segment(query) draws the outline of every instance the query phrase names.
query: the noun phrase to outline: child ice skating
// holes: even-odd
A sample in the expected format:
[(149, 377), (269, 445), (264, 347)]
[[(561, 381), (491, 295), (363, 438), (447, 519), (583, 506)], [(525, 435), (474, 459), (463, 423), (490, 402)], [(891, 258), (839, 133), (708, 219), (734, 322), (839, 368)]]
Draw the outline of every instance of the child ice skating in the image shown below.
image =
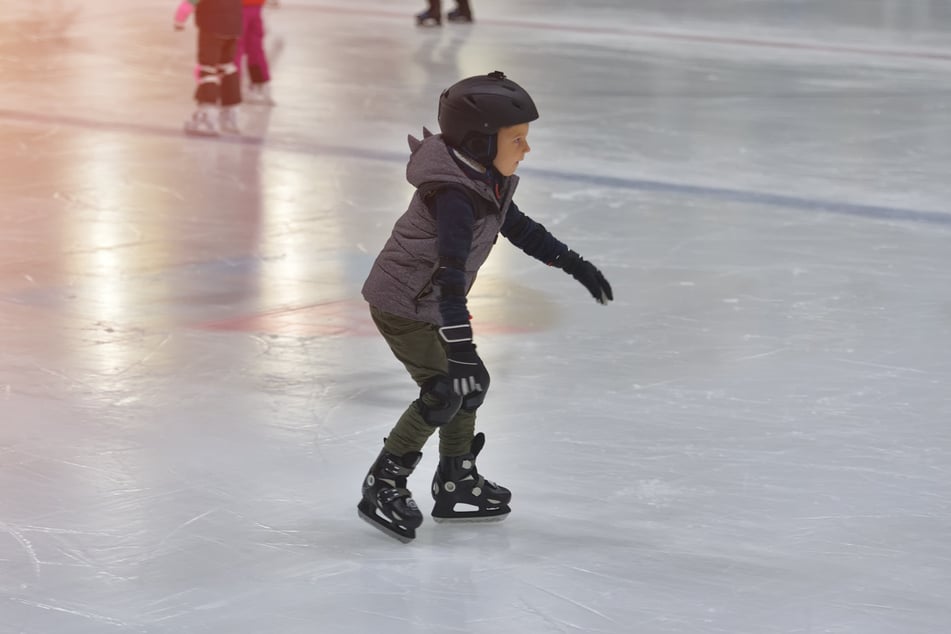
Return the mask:
[(198, 68), (198, 85), (195, 92), (196, 109), (191, 117), (185, 124), (185, 131), (190, 134), (205, 136), (217, 136), (221, 131), (238, 134), (237, 107), (241, 102), (240, 79), (234, 61), (237, 41), (242, 31), (242, 0), (182, 0), (175, 13), (174, 25), (177, 30), (182, 30), (193, 11), (198, 32), (197, 54)]
[(461, 80), (442, 92), (438, 105), (439, 135), (424, 129), (422, 141), (409, 136), (410, 154), (406, 178), (417, 190), (376, 259), (362, 289), (373, 320), (392, 351), (420, 388), (419, 397), (409, 405), (392, 429), (363, 482), (358, 515), (387, 534), (405, 542), (411, 541), (424, 518), (408, 487), (408, 480), (422, 456), (421, 450), (432, 434), (439, 430), (439, 464), (432, 481), (433, 517), (436, 521), (471, 520), (503, 520), (510, 510), (511, 491), (481, 476), (475, 462), (485, 443), (484, 434), (475, 432), (476, 411), (483, 402), (490, 385), (490, 376), (476, 349), (466, 298), (499, 233), (530, 256), (573, 275), (603, 305), (613, 299), (611, 287), (600, 271), (519, 209), (512, 199), (519, 179), (514, 172), (530, 149), (527, 139), (530, 123), (539, 117), (535, 104), (527, 92), (500, 71)]

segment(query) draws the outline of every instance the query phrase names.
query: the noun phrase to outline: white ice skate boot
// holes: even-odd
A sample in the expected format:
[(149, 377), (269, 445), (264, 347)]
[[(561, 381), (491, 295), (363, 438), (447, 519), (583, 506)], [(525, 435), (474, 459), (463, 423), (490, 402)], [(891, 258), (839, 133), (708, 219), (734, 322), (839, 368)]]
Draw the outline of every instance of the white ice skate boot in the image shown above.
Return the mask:
[(231, 106), (223, 106), (220, 111), (219, 116), (219, 126), (222, 133), (239, 135), (241, 132), (238, 122), (238, 108), (235, 104)]
[(271, 106), (277, 105), (271, 96), (270, 83), (251, 83), (248, 87), (244, 99), (245, 103)]
[(190, 135), (212, 137), (219, 136), (220, 132), (217, 123), (217, 107), (211, 104), (199, 104), (199, 105), (184, 125), (185, 132)]

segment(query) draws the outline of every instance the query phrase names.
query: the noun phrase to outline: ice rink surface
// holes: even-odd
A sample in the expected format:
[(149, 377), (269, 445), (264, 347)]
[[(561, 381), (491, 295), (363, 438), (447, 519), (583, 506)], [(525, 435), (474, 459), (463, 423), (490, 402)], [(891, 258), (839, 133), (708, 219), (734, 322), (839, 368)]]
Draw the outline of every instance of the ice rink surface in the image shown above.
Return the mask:
[[(939, 0), (473, 0), (477, 23), (421, 32), (410, 19), (423, 3), (288, 0), (265, 11), (276, 108), (244, 107), (244, 136), (205, 140), (184, 137), (181, 124), (192, 109), (194, 30), (172, 32), (173, 1), (33, 0), (0, 8), (0, 634), (336, 634), (340, 633), (947, 634), (951, 622), (951, 5)], [(461, 77), (502, 69), (531, 92), (540, 110), (517, 199), (521, 208), (602, 269), (616, 290), (614, 304), (598, 307), (578, 283), (500, 241), (470, 298), (478, 344), (494, 380), (478, 422), (488, 439), (479, 470), (513, 490), (513, 514), (501, 525), (437, 525), (428, 518), (435, 438), (410, 484), (428, 517), (409, 546), (385, 538), (355, 516), (361, 478), (416, 389), (374, 330), (358, 289), (408, 197), (406, 135), (435, 124), (437, 93)]]

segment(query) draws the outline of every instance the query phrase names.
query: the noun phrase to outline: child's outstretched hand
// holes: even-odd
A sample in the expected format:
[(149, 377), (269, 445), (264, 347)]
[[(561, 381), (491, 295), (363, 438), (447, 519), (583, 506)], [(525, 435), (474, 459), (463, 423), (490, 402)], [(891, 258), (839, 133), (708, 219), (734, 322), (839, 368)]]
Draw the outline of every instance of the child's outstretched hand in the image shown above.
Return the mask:
[(599, 269), (571, 249), (567, 253), (557, 258), (553, 264), (572, 276), (588, 289), (594, 298), (601, 304), (606, 304), (614, 299), (611, 287)]
[(176, 10), (174, 18), (174, 29), (179, 32), (185, 28), (185, 24), (192, 13), (194, 9), (194, 5), (188, 0), (182, 0)]

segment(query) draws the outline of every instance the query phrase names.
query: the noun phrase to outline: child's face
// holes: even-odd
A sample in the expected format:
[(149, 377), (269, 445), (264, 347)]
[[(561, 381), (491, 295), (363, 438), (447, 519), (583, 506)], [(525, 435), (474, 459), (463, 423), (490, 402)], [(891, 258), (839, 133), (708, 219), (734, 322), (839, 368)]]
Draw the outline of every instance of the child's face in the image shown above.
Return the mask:
[(519, 163), (531, 149), (527, 141), (529, 126), (528, 122), (518, 125), (501, 128), (497, 134), (497, 153), (492, 165), (504, 176), (510, 176), (515, 173)]

